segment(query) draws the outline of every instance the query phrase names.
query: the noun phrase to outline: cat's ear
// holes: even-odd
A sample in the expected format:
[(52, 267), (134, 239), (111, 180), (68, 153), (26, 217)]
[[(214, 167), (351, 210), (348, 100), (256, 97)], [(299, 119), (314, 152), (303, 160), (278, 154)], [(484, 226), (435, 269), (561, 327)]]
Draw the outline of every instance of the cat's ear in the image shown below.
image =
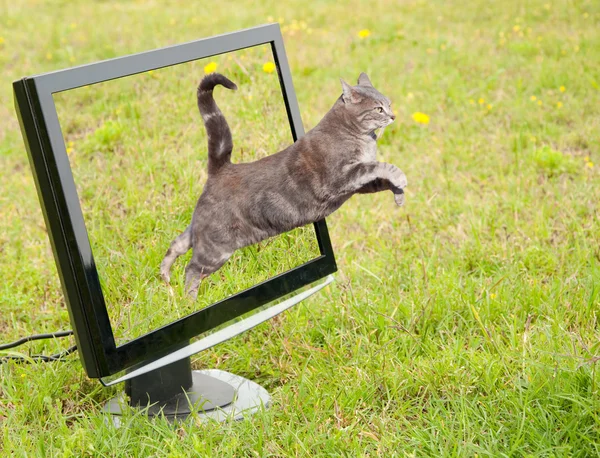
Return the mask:
[(340, 79), (342, 84), (343, 92), (342, 96), (344, 103), (356, 103), (360, 101), (360, 96), (356, 90), (341, 78)]
[(373, 87), (373, 86), (370, 80), (367, 75), (363, 72), (362, 71), (358, 78), (358, 85), (362, 86), (366, 86)]

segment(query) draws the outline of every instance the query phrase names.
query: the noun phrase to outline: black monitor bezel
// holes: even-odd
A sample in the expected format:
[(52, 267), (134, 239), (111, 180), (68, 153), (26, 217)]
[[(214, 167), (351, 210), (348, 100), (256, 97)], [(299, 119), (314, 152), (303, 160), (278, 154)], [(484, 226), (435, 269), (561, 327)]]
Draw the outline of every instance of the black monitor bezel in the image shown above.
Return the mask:
[(266, 25), (159, 49), (24, 78), (13, 83), (15, 104), (62, 286), (82, 363), (89, 377), (96, 378), (110, 376), (134, 365), (163, 354), (168, 350), (276, 299), (335, 272), (337, 268), (325, 220), (314, 223), (321, 255), (317, 258), (239, 293), (119, 346), (115, 341), (91, 248), (53, 97), (55, 93), (260, 45), (270, 44), (276, 66), (294, 142), (303, 135), (304, 131), (279, 24)]

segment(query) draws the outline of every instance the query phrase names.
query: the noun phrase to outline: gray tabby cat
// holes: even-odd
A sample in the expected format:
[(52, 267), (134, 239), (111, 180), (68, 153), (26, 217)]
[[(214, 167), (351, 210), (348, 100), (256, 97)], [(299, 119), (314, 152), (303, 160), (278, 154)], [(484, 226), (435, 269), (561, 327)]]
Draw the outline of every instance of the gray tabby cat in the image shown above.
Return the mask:
[(170, 282), (170, 269), (176, 259), (193, 247), (193, 255), (185, 270), (185, 285), (187, 293), (196, 298), (201, 280), (220, 268), (236, 250), (324, 218), (336, 210), (355, 193), (372, 193), (387, 190), (393, 191), (397, 205), (402, 205), (404, 201), (403, 188), (408, 184), (404, 173), (393, 165), (376, 161), (376, 130), (392, 123), (395, 118), (390, 107), (390, 100), (375, 89), (365, 73), (360, 74), (357, 86), (351, 86), (342, 80), (343, 93), (317, 126), (293, 144), (277, 153), (251, 163), (232, 164), (230, 160), (233, 146), (231, 133), (228, 124), (213, 97), (213, 88), (219, 84), (236, 91), (237, 86), (223, 75), (213, 72), (203, 78), (197, 90), (198, 105), (208, 136), (208, 178), (194, 211), (191, 223), (172, 243), (161, 264), (161, 276), (166, 283)]

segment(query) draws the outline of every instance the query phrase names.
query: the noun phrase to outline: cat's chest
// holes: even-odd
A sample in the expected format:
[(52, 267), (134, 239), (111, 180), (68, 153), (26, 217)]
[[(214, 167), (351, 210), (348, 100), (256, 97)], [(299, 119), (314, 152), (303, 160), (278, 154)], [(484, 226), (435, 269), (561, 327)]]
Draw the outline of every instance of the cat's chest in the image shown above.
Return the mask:
[(360, 148), (358, 154), (358, 158), (357, 158), (359, 162), (372, 162), (376, 161), (377, 145), (375, 141), (374, 141), (363, 144)]

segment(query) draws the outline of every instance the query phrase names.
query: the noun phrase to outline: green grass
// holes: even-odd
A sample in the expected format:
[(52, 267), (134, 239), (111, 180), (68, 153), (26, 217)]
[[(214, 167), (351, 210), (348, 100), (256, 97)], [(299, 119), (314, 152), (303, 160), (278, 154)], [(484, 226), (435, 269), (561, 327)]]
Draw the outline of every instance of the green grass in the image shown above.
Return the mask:
[[(273, 408), (246, 421), (224, 425), (189, 423), (175, 427), (132, 414), (119, 431), (105, 425), (101, 404), (116, 393), (87, 378), (75, 356), (66, 363), (0, 366), (0, 454), (7, 456), (594, 456), (600, 455), (599, 387), (596, 364), (600, 350), (597, 317), (600, 299), (600, 5), (594, 1), (468, 2), (362, 2), (349, 6), (334, 2), (163, 2), (0, 2), (0, 120), (0, 329), (3, 343), (27, 334), (70, 328), (32, 177), (13, 110), (10, 83), (20, 77), (177, 43), (283, 18), (284, 39), (305, 126), (314, 127), (341, 91), (338, 76), (352, 81), (365, 70), (377, 88), (393, 100), (398, 117), (380, 141), (380, 158), (402, 167), (409, 180), (406, 207), (397, 209), (390, 194), (355, 197), (327, 220), (340, 269), (334, 285), (280, 317), (194, 358), (196, 368), (218, 367), (256, 380), (272, 392)], [(96, 87), (57, 96), (58, 107), (80, 106), (65, 132), (92, 196), (81, 196), (95, 216), (109, 219), (119, 208), (149, 209), (132, 220), (125, 236), (153, 233), (152, 247), (121, 246), (114, 255), (98, 244), (106, 264), (127, 270), (130, 289), (114, 290), (114, 297), (165, 297), (152, 268), (173, 236), (186, 225), (203, 178), (203, 130), (189, 96), (203, 70), (199, 62), (188, 72), (172, 69), (148, 75), (130, 91)], [(214, 59), (241, 87), (236, 94), (220, 89), (218, 97), (234, 130), (234, 161), (269, 154), (285, 144), (289, 136), (273, 89), (274, 77), (261, 71), (267, 55), (259, 49), (235, 60)], [(127, 180), (102, 187), (107, 178), (93, 174), (100, 162), (136, 172), (137, 187)], [(69, 344), (65, 341), (32, 343), (31, 352), (54, 352)], [(429, 125), (419, 125), (410, 117), (417, 111), (431, 116)], [(180, 293), (183, 260), (176, 266), (174, 290)], [(145, 177), (160, 173), (164, 181), (155, 187)], [(112, 228), (89, 223), (91, 231), (99, 234)], [(129, 262), (129, 252), (145, 258), (136, 265)], [(260, 258), (280, 262), (276, 250)], [(360, 40), (357, 31), (367, 28), (371, 36)]]

